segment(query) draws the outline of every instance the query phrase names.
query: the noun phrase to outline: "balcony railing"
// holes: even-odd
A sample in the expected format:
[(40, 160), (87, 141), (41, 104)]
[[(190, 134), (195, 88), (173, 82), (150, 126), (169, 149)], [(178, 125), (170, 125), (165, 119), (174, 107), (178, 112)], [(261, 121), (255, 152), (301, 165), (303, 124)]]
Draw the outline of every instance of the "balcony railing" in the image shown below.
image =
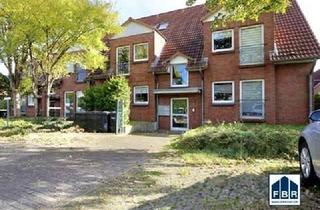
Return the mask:
[(254, 45), (242, 46), (240, 49), (240, 65), (248, 65), (263, 64), (264, 62), (264, 45), (262, 44), (260, 45)]

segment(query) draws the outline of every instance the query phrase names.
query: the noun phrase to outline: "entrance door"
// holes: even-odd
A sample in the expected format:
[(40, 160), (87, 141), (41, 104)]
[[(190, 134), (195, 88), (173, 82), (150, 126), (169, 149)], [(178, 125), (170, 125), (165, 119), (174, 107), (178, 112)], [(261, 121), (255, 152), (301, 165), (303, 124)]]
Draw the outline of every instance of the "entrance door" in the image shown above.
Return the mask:
[(171, 130), (181, 130), (183, 131), (188, 129), (189, 125), (189, 118), (188, 113), (189, 107), (188, 102), (188, 98), (172, 98), (171, 101)]
[(75, 94), (74, 92), (65, 92), (65, 101), (64, 99), (65, 106), (65, 110), (64, 117), (69, 119), (74, 117), (74, 116)]

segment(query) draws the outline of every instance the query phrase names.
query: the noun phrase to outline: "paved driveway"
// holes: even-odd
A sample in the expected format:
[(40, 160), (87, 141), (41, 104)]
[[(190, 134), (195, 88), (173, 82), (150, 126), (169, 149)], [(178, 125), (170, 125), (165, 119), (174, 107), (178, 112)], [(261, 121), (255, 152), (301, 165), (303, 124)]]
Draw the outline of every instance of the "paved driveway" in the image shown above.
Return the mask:
[[(61, 206), (71, 199), (94, 189), (100, 184), (121, 174), (138, 164), (143, 164), (148, 158), (149, 153), (158, 151), (168, 142), (168, 137), (148, 136), (117, 136), (106, 134), (77, 134), (72, 137), (73, 139), (67, 145), (53, 146), (48, 145), (44, 146), (21, 143), (15, 144), (9, 144), (0, 141), (0, 209), (46, 209), (55, 208)], [(69, 140), (68, 134), (58, 134), (62, 137), (66, 135)]]

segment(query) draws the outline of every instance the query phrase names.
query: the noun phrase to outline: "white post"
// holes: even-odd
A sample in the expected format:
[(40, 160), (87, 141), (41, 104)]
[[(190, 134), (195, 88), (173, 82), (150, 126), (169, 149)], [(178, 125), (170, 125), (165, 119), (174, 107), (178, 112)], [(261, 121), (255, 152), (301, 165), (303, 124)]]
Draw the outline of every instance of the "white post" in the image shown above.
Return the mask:
[(7, 129), (9, 127), (9, 123), (10, 111), (10, 102), (11, 98), (9, 97), (4, 98), (5, 101), (7, 101)]

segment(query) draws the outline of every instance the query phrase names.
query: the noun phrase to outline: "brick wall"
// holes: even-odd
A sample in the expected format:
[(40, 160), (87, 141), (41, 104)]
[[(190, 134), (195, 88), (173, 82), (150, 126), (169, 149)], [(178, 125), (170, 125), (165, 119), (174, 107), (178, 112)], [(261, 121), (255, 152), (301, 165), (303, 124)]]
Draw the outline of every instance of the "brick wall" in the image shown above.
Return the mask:
[[(209, 64), (208, 69), (205, 70), (204, 75), (205, 120), (209, 120), (213, 122), (218, 122), (225, 121), (230, 122), (240, 120), (240, 80), (246, 80), (263, 79), (265, 83), (265, 121), (269, 123), (276, 123), (275, 108), (275, 92), (276, 88), (275, 79), (275, 72), (274, 65), (270, 62), (269, 53), (273, 48), (273, 41), (274, 26), (273, 17), (270, 13), (262, 16), (258, 22), (251, 21), (247, 21), (241, 24), (237, 23), (231, 24), (225, 28), (232, 28), (234, 31), (234, 50), (229, 52), (217, 53), (212, 53), (212, 38), (211, 23), (204, 23), (204, 54), (209, 60)], [(265, 61), (263, 65), (255, 66), (250, 66), (244, 67), (240, 66), (239, 35), (240, 28), (247, 26), (256, 25), (258, 24), (263, 24), (264, 28), (264, 49)], [(212, 105), (212, 81), (234, 81), (235, 85), (235, 105), (220, 106)]]
[[(154, 33), (147, 33), (145, 34), (132, 36), (124, 38), (120, 38), (115, 40), (110, 40), (110, 60), (111, 68), (114, 73), (116, 72), (116, 48), (122, 46), (130, 46), (130, 76), (128, 76), (129, 84), (132, 90), (132, 95), (134, 86), (149, 86), (149, 104), (141, 106), (142, 105), (135, 105), (131, 103), (130, 120), (135, 121), (141, 121), (154, 122), (156, 121), (155, 104), (155, 97), (153, 93), (153, 89), (155, 88), (155, 79), (153, 75), (150, 71), (151, 69), (151, 65), (155, 58), (154, 53)], [(149, 51), (148, 61), (140, 62), (133, 62), (133, 54), (134, 44), (138, 44), (140, 43), (148, 43)], [(133, 100), (133, 94), (131, 97), (131, 101)]]
[(276, 91), (277, 107), (276, 111), (277, 117), (277, 123), (286, 123), (299, 124), (308, 122), (309, 108), (309, 75), (313, 67), (313, 63), (307, 63), (303, 64), (294, 64), (280, 65), (276, 66), (276, 77), (277, 87)]

